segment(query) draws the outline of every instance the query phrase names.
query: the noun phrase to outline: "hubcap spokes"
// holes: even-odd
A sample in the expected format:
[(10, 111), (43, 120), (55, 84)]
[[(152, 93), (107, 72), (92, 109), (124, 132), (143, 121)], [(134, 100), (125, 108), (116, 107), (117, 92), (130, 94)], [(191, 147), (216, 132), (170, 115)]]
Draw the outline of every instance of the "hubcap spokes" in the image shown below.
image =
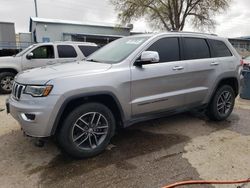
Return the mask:
[(224, 115), (229, 114), (227, 113), (231, 110), (232, 104), (232, 96), (230, 92), (226, 91), (224, 91), (219, 97), (217, 103), (217, 109), (220, 115)]
[(4, 77), (1, 81), (1, 88), (2, 88), (7, 91), (11, 91), (13, 84), (14, 80), (13, 77), (9, 76)]
[(97, 112), (90, 112), (83, 115), (79, 118), (77, 120), (74, 125), (72, 129), (72, 139), (75, 145), (80, 148), (86, 150), (90, 150), (95, 148), (101, 144), (105, 139), (107, 135), (108, 131), (108, 122), (106, 118), (101, 114)]

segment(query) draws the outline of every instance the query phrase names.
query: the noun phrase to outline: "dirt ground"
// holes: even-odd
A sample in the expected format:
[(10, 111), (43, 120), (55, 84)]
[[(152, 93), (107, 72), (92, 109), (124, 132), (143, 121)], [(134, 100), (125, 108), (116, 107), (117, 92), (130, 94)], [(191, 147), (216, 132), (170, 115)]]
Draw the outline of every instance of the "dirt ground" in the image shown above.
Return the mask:
[[(218, 123), (209, 121), (204, 117), (199, 114), (189, 113), (180, 114), (174, 116), (142, 123), (133, 126), (118, 133), (112, 140), (112, 142), (106, 151), (100, 155), (91, 159), (81, 160), (73, 160), (62, 155), (52, 140), (47, 143), (44, 148), (38, 148), (34, 146), (34, 139), (30, 138), (24, 137), (17, 122), (11, 116), (6, 114), (5, 107), (5, 100), (8, 96), (0, 96), (0, 186), (5, 188), (12, 187), (85, 187), (111, 188), (116, 187), (122, 188), (125, 187), (145, 187), (143, 188), (161, 187), (170, 183), (182, 180), (202, 179), (209, 180), (232, 180), (246, 178), (250, 177), (250, 105), (250, 101), (238, 99), (234, 112), (228, 120)], [(236, 185), (226, 186), (189, 186), (196, 187), (236, 188)], [(250, 187), (250, 184), (242, 186), (242, 188)]]

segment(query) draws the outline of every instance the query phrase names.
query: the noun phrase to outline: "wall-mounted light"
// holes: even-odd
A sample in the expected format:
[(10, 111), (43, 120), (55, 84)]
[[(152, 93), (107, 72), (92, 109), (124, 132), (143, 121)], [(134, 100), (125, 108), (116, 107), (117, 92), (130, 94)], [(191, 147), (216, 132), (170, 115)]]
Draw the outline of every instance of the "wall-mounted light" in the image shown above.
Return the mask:
[(47, 30), (47, 25), (44, 25), (44, 28), (46, 32)]

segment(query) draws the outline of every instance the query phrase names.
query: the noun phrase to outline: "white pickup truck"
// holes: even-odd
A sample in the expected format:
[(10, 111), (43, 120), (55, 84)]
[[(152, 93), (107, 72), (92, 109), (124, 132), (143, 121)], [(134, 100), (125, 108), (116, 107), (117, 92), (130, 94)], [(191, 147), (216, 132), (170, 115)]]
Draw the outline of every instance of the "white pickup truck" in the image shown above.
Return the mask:
[(14, 56), (8, 57), (0, 57), (0, 94), (7, 94), (11, 92), (14, 78), (16, 74), (24, 70), (50, 65), (57, 63), (65, 63), (77, 61), (84, 59), (99, 48), (96, 44), (92, 43), (80, 42), (68, 42), (64, 42), (42, 43), (32, 45), (18, 54)]

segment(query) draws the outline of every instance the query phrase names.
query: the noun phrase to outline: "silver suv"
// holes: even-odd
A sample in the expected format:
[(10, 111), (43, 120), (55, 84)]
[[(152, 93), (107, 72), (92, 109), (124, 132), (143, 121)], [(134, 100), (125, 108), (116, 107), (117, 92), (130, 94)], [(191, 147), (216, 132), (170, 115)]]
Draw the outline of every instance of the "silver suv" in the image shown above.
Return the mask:
[(90, 157), (98, 154), (104, 150), (118, 127), (126, 127), (138, 122), (196, 108), (205, 109), (209, 117), (213, 120), (220, 121), (226, 119), (232, 112), (239, 87), (239, 71), (241, 58), (231, 45), (226, 39), (211, 35), (192, 33), (174, 32), (170, 33), (139, 35), (122, 38), (111, 43), (92, 54), (86, 61), (51, 66), (26, 71), (16, 77), (12, 93), (7, 103), (7, 108), (13, 117), (20, 123), (23, 130), (27, 135), (34, 137), (45, 137), (56, 136), (58, 142), (61, 149), (72, 156), (78, 158)]
[(59, 63), (64, 63), (82, 60), (88, 56), (99, 48), (95, 43), (75, 42), (66, 41), (66, 42), (41, 43), (32, 45), (24, 50), (18, 54), (14, 56), (8, 57), (0, 57), (0, 94), (10, 93), (13, 83), (14, 78), (17, 73), (25, 70), (44, 66)]

